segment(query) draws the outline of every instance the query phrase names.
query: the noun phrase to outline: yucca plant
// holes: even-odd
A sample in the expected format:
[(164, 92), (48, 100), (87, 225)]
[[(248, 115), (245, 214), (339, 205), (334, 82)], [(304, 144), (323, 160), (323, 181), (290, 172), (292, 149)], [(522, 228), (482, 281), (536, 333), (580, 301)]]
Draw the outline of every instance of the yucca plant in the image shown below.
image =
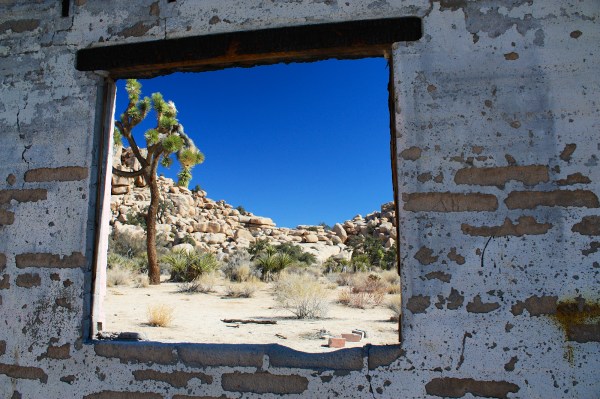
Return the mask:
[(199, 253), (195, 251), (188, 252), (184, 251), (174, 251), (167, 255), (163, 256), (162, 260), (170, 266), (170, 280), (176, 282), (191, 282), (198, 278), (199, 276), (213, 271), (218, 268), (218, 262), (215, 256), (209, 253)]

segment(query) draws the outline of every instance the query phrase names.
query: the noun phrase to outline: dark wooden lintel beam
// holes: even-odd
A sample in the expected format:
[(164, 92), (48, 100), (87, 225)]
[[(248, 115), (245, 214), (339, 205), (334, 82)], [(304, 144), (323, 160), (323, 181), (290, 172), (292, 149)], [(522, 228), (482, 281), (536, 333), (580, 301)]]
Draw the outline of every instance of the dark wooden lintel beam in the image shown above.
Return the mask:
[(97, 47), (79, 50), (77, 54), (77, 69), (83, 71), (101, 70), (108, 71), (113, 78), (136, 77), (149, 77), (176, 71), (201, 71), (219, 69), (234, 66), (249, 66), (281, 62), (308, 61), (329, 58), (357, 58), (379, 56), (390, 50), (392, 43), (397, 42), (419, 40), (422, 35), (422, 26), (421, 19), (417, 17), (400, 17), (394, 18), (311, 25), (219, 34)]

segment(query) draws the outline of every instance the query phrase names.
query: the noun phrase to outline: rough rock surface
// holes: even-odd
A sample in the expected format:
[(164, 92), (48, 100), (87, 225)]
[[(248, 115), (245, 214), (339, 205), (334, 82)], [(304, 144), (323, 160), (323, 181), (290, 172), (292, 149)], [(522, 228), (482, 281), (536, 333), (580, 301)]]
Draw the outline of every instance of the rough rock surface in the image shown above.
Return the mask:
[[(188, 243), (200, 250), (211, 252), (223, 258), (239, 249), (246, 248), (256, 240), (265, 239), (276, 245), (287, 242), (292, 242), (301, 246), (304, 251), (314, 254), (320, 262), (332, 256), (349, 258), (352, 250), (344, 244), (351, 235), (372, 235), (379, 238), (388, 248), (396, 242), (396, 220), (393, 202), (383, 204), (380, 211), (373, 212), (363, 217), (359, 214), (351, 220), (338, 223), (330, 230), (320, 226), (299, 225), (295, 228), (277, 227), (272, 219), (255, 215), (249, 212), (242, 213), (223, 200), (215, 201), (207, 197), (207, 193), (201, 190), (193, 192), (186, 188), (178, 187), (172, 179), (159, 176), (158, 180), (165, 211), (159, 214), (159, 220), (157, 224), (158, 237), (167, 247), (180, 248), (182, 243)], [(151, 201), (148, 187), (140, 187), (139, 180), (125, 179), (114, 176), (111, 203), (111, 232), (139, 238), (144, 235), (143, 228), (132, 224), (132, 218), (147, 207)], [(124, 149), (121, 163), (118, 167), (127, 170), (132, 163), (127, 149)]]

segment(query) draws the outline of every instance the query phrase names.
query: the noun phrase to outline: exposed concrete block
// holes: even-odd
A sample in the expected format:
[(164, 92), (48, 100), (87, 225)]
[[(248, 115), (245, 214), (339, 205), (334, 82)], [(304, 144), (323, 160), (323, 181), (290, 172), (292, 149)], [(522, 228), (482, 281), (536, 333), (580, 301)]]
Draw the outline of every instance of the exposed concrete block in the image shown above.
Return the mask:
[(47, 190), (43, 189), (25, 189), (21, 190), (13, 189), (6, 190), (0, 190), (0, 205), (10, 203), (11, 200), (14, 200), (18, 202), (35, 202), (47, 199)]
[(37, 380), (45, 384), (48, 380), (48, 376), (46, 372), (42, 369), (37, 367), (30, 367), (11, 364), (0, 363), (0, 373), (12, 378), (20, 379)]
[(413, 313), (426, 313), (426, 310), (431, 304), (430, 296), (418, 295), (412, 297), (408, 299), (406, 307)]
[(129, 391), (119, 391), (107, 390), (84, 396), (84, 399), (164, 399), (163, 395), (156, 393), (151, 392)]
[(173, 345), (139, 342), (128, 342), (124, 343), (116, 342), (99, 342), (94, 344), (94, 351), (99, 356), (118, 359), (123, 363), (173, 364), (177, 363), (176, 349)]
[(522, 314), (525, 309), (529, 312), (530, 316), (538, 316), (542, 315), (555, 314), (557, 309), (558, 296), (539, 296), (535, 295), (528, 298), (523, 302), (519, 301), (514, 305), (512, 306), (511, 310), (512, 314), (516, 316)]
[(66, 167), (50, 168), (41, 168), (28, 170), (25, 174), (24, 177), (25, 182), (38, 182), (61, 181), (74, 181), (86, 179), (88, 176), (88, 168), (75, 166), (64, 166)]
[(520, 389), (519, 385), (505, 381), (491, 381), (477, 380), (470, 378), (455, 378), (446, 377), (442, 378), (434, 378), (425, 385), (425, 389), (427, 394), (435, 396), (459, 398), (465, 396), (468, 392), (474, 396), (478, 396), (491, 398), (506, 399), (509, 393), (517, 393)]
[(441, 212), (472, 212), (495, 211), (498, 207), (498, 201), (495, 195), (479, 193), (469, 193), (469, 194), (445, 192), (430, 192), (426, 193), (409, 193), (401, 195), (404, 202), (404, 210), (410, 211)]
[(267, 373), (244, 373), (236, 372), (234, 373), (226, 373), (222, 375), (222, 386), (225, 391), (242, 392), (248, 392), (262, 394), (270, 393), (283, 395), (284, 394), (300, 394), (306, 391), (308, 387), (308, 378), (297, 375), (278, 375)]
[(552, 227), (552, 223), (538, 223), (534, 217), (530, 216), (521, 216), (515, 225), (509, 218), (506, 218), (503, 224), (499, 226), (483, 226), (477, 227), (469, 225), (465, 223), (461, 224), (461, 230), (466, 234), (473, 236), (492, 236), (496, 237), (505, 236), (513, 236), (534, 235), (546, 234)]
[(180, 360), (188, 366), (193, 367), (235, 366), (240, 367), (262, 367), (264, 353), (259, 346), (239, 345), (177, 345), (177, 352)]
[(20, 287), (27, 288), (37, 287), (41, 285), (41, 278), (39, 274), (35, 273), (24, 273), (26, 274), (21, 274), (17, 276), (16, 281), (16, 285)]
[(175, 371), (167, 373), (149, 369), (144, 370), (135, 370), (132, 372), (135, 378), (135, 380), (140, 381), (152, 380), (165, 382), (173, 387), (178, 388), (186, 387), (189, 381), (194, 378), (199, 380), (204, 384), (212, 384), (213, 380), (212, 376), (199, 372), (193, 372)]
[(510, 166), (502, 167), (480, 168), (473, 167), (458, 170), (455, 177), (456, 184), (482, 185), (488, 185), (501, 187), (512, 180), (520, 181), (526, 185), (530, 186), (549, 181), (549, 173), (548, 166), (542, 165), (531, 165), (527, 166)]
[(581, 221), (573, 226), (571, 230), (580, 234), (590, 236), (600, 236), (600, 216), (594, 215), (588, 216), (583, 217)]
[(0, 209), (0, 226), (9, 225), (13, 224), (14, 222), (14, 213), (6, 210)]
[(70, 255), (64, 256), (46, 253), (32, 253), (18, 254), (15, 258), (17, 267), (20, 268), (34, 267), (45, 268), (78, 268), (86, 266), (86, 260), (82, 253), (74, 252)]
[(424, 246), (423, 246), (415, 253), (414, 258), (418, 260), (422, 265), (429, 265), (437, 261), (438, 260), (438, 256), (433, 256), (433, 250)]
[(504, 202), (509, 209), (534, 209), (540, 206), (547, 206), (552, 207), (556, 206), (567, 207), (577, 207), (596, 208), (600, 207), (600, 203), (597, 196), (592, 191), (584, 190), (557, 190), (553, 191), (512, 191), (507, 197)]
[(500, 307), (500, 304), (495, 302), (489, 303), (483, 303), (481, 299), (480, 294), (474, 297), (472, 302), (467, 303), (466, 308), (467, 312), (474, 313), (488, 313), (497, 309)]

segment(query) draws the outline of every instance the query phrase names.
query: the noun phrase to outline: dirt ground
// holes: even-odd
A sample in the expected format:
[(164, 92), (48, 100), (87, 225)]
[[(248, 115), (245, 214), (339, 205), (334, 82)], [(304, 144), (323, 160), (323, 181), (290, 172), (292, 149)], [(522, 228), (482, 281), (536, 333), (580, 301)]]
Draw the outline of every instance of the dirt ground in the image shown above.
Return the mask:
[[(336, 302), (341, 287), (330, 289), (330, 306), (326, 318), (314, 320), (297, 320), (292, 313), (284, 309), (278, 308), (272, 294), (272, 285), (262, 283), (253, 298), (228, 298), (224, 296), (225, 285), (215, 285), (216, 292), (208, 293), (179, 293), (176, 283), (164, 282), (159, 286), (137, 288), (122, 286), (108, 288), (104, 305), (106, 314), (105, 331), (116, 332), (123, 332), (127, 331), (144, 333), (150, 341), (175, 342), (252, 344), (277, 343), (299, 351), (314, 353), (336, 350), (326, 346), (328, 340), (322, 337), (322, 331), (335, 335), (350, 333), (354, 328), (367, 331), (367, 338), (357, 343), (347, 343), (345, 347), (359, 347), (368, 343), (380, 345), (398, 343), (398, 323), (389, 320), (392, 312), (385, 307), (385, 302), (377, 307), (368, 309), (359, 309), (347, 307)], [(165, 304), (174, 308), (172, 325), (166, 327), (152, 327), (147, 324), (148, 307), (154, 304)], [(276, 320), (276, 325), (242, 324), (224, 323), (221, 319), (247, 319)]]

